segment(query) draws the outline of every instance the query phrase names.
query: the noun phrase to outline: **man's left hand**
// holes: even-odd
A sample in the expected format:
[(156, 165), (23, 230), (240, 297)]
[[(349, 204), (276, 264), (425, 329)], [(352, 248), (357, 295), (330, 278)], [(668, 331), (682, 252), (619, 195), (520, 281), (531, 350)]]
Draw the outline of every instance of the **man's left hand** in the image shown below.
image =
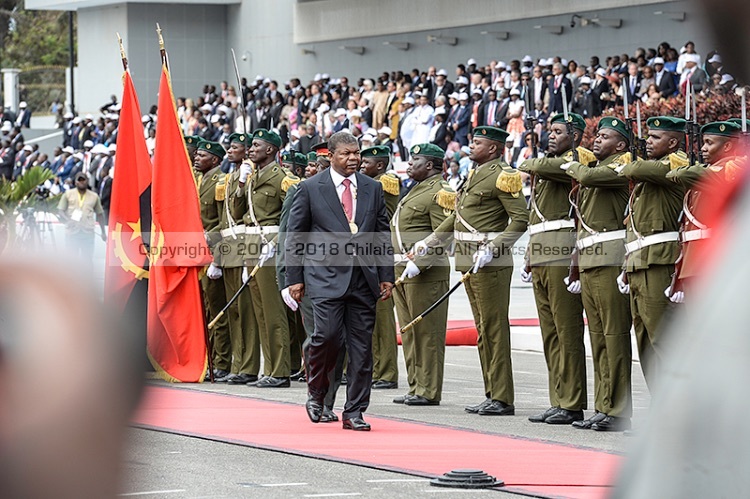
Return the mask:
[(473, 268), (473, 273), (476, 273), (480, 269), (484, 267), (492, 261), (493, 257), (493, 249), (492, 245), (488, 245), (478, 249), (473, 256), (474, 267)]
[(380, 299), (384, 301), (390, 298), (392, 293), (393, 283), (389, 282), (381, 282), (380, 285)]

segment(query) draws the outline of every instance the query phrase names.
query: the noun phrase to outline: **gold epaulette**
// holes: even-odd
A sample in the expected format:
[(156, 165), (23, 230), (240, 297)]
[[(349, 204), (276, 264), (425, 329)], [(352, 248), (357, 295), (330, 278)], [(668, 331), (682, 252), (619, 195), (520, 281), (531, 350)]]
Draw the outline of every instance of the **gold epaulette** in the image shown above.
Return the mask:
[(500, 190), (511, 194), (515, 197), (517, 197), (519, 192), (522, 190), (523, 184), (521, 177), (520, 172), (508, 166), (503, 166), (501, 172), (498, 176), (496, 182), (496, 187)]
[(400, 194), (400, 180), (398, 176), (392, 173), (387, 173), (380, 176), (378, 180), (381, 182), (384, 192), (392, 195), (397, 196)]
[(226, 196), (226, 176), (222, 175), (218, 180), (215, 189), (215, 201), (224, 201)]
[(747, 167), (748, 157), (746, 156), (738, 156), (728, 160), (724, 168), (724, 171), (726, 180), (730, 181), (734, 181), (737, 177), (741, 170)]
[(289, 188), (293, 185), (298, 184), (301, 180), (300, 178), (288, 172), (282, 180), (281, 184), (281, 188), (283, 192), (287, 192)]
[(689, 159), (686, 153), (682, 151), (678, 151), (673, 153), (668, 156), (669, 161), (670, 171), (680, 167), (689, 165)]
[(441, 190), (437, 192), (434, 198), (437, 204), (442, 208), (446, 210), (455, 210), (457, 194), (450, 186), (449, 182), (441, 181)]
[(579, 162), (585, 165), (589, 165), (593, 162), (596, 162), (597, 160), (593, 152), (581, 146), (577, 148), (579, 158)]
[(632, 162), (632, 157), (630, 152), (625, 152), (619, 156), (614, 160), (610, 163), (607, 166), (613, 169), (620, 168), (618, 167), (623, 166)]

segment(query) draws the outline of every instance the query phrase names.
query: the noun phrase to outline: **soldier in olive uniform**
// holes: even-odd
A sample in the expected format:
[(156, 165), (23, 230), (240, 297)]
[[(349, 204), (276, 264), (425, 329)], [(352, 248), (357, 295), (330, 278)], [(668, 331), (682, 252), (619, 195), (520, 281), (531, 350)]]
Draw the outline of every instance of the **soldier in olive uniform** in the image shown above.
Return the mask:
[[(290, 332), (290, 367), (293, 380), (298, 380), (305, 375), (305, 371), (303, 361), (303, 345), (307, 337), (306, 330), (303, 322), (303, 318), (300, 311), (287, 308), (286, 311), (288, 319)], [(292, 170), (286, 174), (295, 176), (296, 182), (289, 186), (282, 208), (279, 227), (280, 225), (279, 246), (283, 247), (282, 235), (286, 228), (286, 224), (288, 216), (288, 212), (291, 208), (291, 202), (287, 203), (286, 197), (293, 197), (297, 184), (301, 179), (291, 172), (304, 171), (307, 165), (307, 157), (303, 154), (292, 151)], [(283, 252), (280, 250), (277, 254), (277, 280), (280, 291), (287, 287), (281, 285), (285, 280), (283, 267), (278, 265), (278, 260)]]
[[(221, 211), (220, 233), (222, 238), (217, 251), (214, 252), (215, 261), (222, 269), (227, 300), (231, 299), (241, 288), (245, 249), (247, 245), (244, 223), (241, 218), (235, 219), (230, 212), (230, 208), (234, 202), (241, 175), (240, 166), (247, 160), (246, 168), (251, 168), (246, 156), (246, 150), (252, 137), (243, 133), (230, 134), (227, 154), (231, 169), (225, 178), (225, 198)], [(227, 314), (230, 326), (232, 361), (231, 375), (219, 380), (232, 384), (244, 384), (258, 382), (261, 355), (259, 331), (250, 294), (246, 289), (229, 308)]]
[(313, 150), (307, 154), (307, 165), (305, 169), (305, 178), (308, 178), (318, 173), (319, 169), (317, 159), (317, 155)]
[(203, 139), (197, 136), (186, 136), (184, 137), (186, 148), (192, 165), (193, 163), (194, 165), (195, 157), (198, 145)]
[[(405, 257), (415, 242), (438, 228), (455, 208), (456, 194), (442, 178), (444, 150), (433, 144), (420, 144), (412, 147), (407, 173), (416, 183), (399, 203), (391, 222), (395, 269), (403, 283), (394, 289), (394, 298), (400, 323), (405, 325), (429, 307), (448, 291), (450, 266), (446, 251), (432, 250), (422, 256), (413, 256), (413, 261)], [(427, 316), (410, 330), (401, 334), (409, 388), (408, 394), (393, 399), (394, 403), (419, 406), (439, 405), (442, 391), (448, 304), (447, 299), (432, 314)]]
[[(661, 322), (670, 305), (669, 299), (664, 295), (664, 291), (670, 284), (675, 262), (679, 254), (678, 231), (684, 188), (665, 177), (669, 171), (688, 164), (688, 157), (680, 150), (685, 134), (685, 119), (661, 116), (647, 119), (649, 129), (646, 147), (649, 160), (638, 160), (623, 166), (620, 173), (636, 183), (629, 201), (629, 214), (627, 220), (627, 238), (625, 264), (625, 274), (617, 278), (621, 291), (630, 293), (631, 310), (642, 370), (650, 389), (654, 386), (663, 355), (659, 341)], [(609, 430), (629, 427), (629, 420), (608, 417), (591, 428)]]
[[(373, 389), (398, 389), (398, 367), (397, 360), (398, 354), (393, 296), (387, 300), (378, 300), (376, 308), (376, 320), (373, 332), (372, 343), (373, 367)], [(389, 221), (393, 217), (399, 197), (401, 183), (399, 177), (393, 173), (386, 173), (390, 160), (390, 150), (384, 146), (375, 146), (362, 150), (360, 172), (372, 178), (381, 182)]]
[(618, 175), (615, 169), (632, 161), (628, 151), (630, 134), (626, 123), (619, 119), (606, 117), (600, 120), (592, 151), (598, 161), (594, 166), (573, 162), (564, 164), (560, 167), (580, 185), (576, 198), (572, 203), (578, 215), (579, 226), (577, 243), (583, 303), (586, 313), (593, 357), (594, 371), (595, 414), (591, 418), (571, 423), (575, 428), (588, 429), (608, 416), (629, 419), (632, 415), (631, 365), (632, 361), (630, 328), (631, 322), (629, 299), (618, 291), (616, 282), (624, 256), (625, 226), (623, 216), (628, 202), (629, 188), (627, 179)]
[[(201, 218), (207, 241), (212, 249), (219, 238), (219, 225), (225, 192), (224, 175), (220, 170), (220, 164), (225, 154), (223, 147), (218, 143), (201, 140), (197, 142), (196, 151), (193, 165), (196, 171)], [(228, 376), (231, 366), (230, 335), (230, 325), (225, 314), (209, 332), (213, 349), (214, 377), (219, 378)], [(201, 280), (210, 320), (218, 315), (227, 302), (224, 290), (224, 282), (222, 269), (212, 262)]]
[(585, 165), (595, 161), (594, 154), (579, 145), (586, 127), (585, 120), (580, 115), (569, 113), (570, 127), (561, 113), (551, 119), (548, 157), (526, 160), (518, 169), (532, 175), (529, 221), (530, 240), (527, 253), (528, 268), (524, 269), (526, 279), (530, 269), (548, 373), (548, 388), (551, 407), (542, 413), (528, 417), (529, 421), (553, 424), (569, 424), (583, 419), (583, 411), (587, 406), (586, 376), (583, 311), (577, 265), (571, 263), (575, 242), (575, 222), (571, 217), (569, 198), (572, 189), (571, 180), (559, 167), (573, 159), (573, 148), (577, 149), (578, 160)]
[(282, 204), (287, 190), (296, 177), (289, 177), (275, 161), (281, 144), (279, 135), (264, 129), (258, 129), (254, 132), (248, 155), (256, 167), (252, 175), (245, 176), (247, 169), (241, 170), (239, 184), (231, 208), (232, 217), (244, 219), (247, 245), (246, 266), (252, 268), (260, 266), (249, 284), (254, 310), (260, 333), (261, 347), (264, 359), (264, 377), (254, 385), (260, 388), (290, 387), (290, 334), (285, 308), (278, 290), (274, 261)]
[(740, 152), (739, 139), (742, 127), (737, 123), (731, 122), (715, 122), (704, 125), (700, 130), (703, 138), (702, 151), (705, 163), (681, 167), (667, 173), (667, 178), (687, 188), (683, 202), (683, 212), (680, 230), (681, 250), (677, 262), (675, 275), (665, 293), (673, 303), (680, 303), (684, 301), (685, 288), (689, 286), (692, 280), (700, 274), (700, 270), (704, 262), (698, 259), (699, 250), (710, 235), (710, 229), (705, 223), (705, 212), (709, 209), (717, 190), (724, 189), (735, 178), (738, 168), (742, 167), (743, 162), (738, 156)]
[(483, 375), (486, 400), (477, 405), (466, 407), (467, 412), (483, 415), (511, 415), (515, 414), (513, 380), (510, 350), (510, 328), (508, 316), (511, 277), (513, 268), (512, 247), (525, 231), (528, 223), (528, 214), (522, 193), (521, 173), (502, 162), (504, 144), (508, 134), (505, 130), (488, 126), (475, 127), (472, 140), (470, 159), (480, 165), (472, 171), (466, 185), (459, 194), (456, 211), (445, 219), (435, 232), (422, 241), (416, 242), (413, 252), (418, 255), (431, 247), (445, 246), (456, 238), (456, 270), (466, 273), (474, 272), (464, 281), (478, 333), (478, 348)]

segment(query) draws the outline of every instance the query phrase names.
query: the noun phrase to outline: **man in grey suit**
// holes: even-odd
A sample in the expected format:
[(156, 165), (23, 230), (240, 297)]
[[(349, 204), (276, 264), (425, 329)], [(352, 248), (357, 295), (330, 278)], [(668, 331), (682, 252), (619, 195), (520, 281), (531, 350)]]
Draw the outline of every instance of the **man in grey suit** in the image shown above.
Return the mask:
[(305, 294), (312, 300), (315, 328), (308, 347), (308, 390), (307, 413), (312, 422), (319, 423), (323, 410), (323, 402), (329, 388), (329, 372), (335, 368), (339, 350), (346, 346), (348, 356), (347, 371), (347, 398), (342, 417), (344, 430), (369, 431), (371, 426), (361, 417), (369, 405), (372, 377), (372, 337), (377, 299), (389, 299), (394, 280), (393, 257), (389, 246), (390, 234), (381, 183), (357, 172), (361, 159), (357, 138), (343, 130), (331, 136), (327, 144), (332, 167), (302, 182), (294, 198), (289, 220), (286, 248), (286, 281), (291, 298), (300, 301)]

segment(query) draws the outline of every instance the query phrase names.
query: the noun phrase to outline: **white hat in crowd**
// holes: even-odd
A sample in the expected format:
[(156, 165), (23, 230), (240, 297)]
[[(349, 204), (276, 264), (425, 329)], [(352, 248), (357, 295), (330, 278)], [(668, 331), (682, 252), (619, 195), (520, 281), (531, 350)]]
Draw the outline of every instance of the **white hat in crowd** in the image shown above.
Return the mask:
[(458, 98), (459, 101), (465, 101), (469, 98), (467, 93), (464, 92), (460, 92), (462, 93), (459, 93)]
[(722, 61), (721, 57), (719, 54), (715, 54), (707, 61), (710, 63), (721, 63)]
[(347, 112), (346, 110), (342, 108), (338, 108), (335, 112), (334, 116), (337, 117), (344, 116), (348, 113)]
[(406, 97), (403, 101), (404, 104), (411, 104), (411, 105), (415, 104), (415, 102), (413, 98), (411, 97)]
[(27, 107), (27, 103), (25, 101), (21, 101), (19, 104), (19, 108), (21, 109), (25, 109)]
[(605, 69), (600, 67), (596, 70), (596, 74), (602, 76), (606, 76), (606, 71)]
[(441, 68), (441, 69), (437, 71), (436, 75), (439, 76), (443, 76), (447, 77), (447, 72), (446, 70)]
[(83, 145), (84, 148), (93, 148), (94, 144), (93, 141), (89, 140), (86, 140)]
[(384, 126), (377, 130), (378, 135), (379, 134), (389, 135), (392, 133), (392, 129), (391, 128), (387, 126)]
[(448, 98), (458, 100), (459, 98), (459, 94), (456, 92), (452, 92), (454, 93), (449, 94)]
[(584, 85), (582, 84), (591, 85), (591, 80), (589, 77), (585, 76), (584, 76), (580, 78), (579, 83), (579, 84)]
[(473, 58), (469, 58), (467, 62), (467, 66), (476, 65), (477, 63), (477, 61)]
[(720, 84), (722, 84), (722, 85), (735, 80), (733, 76), (729, 74), (723, 74), (721, 80)]
[(652, 60), (652, 64), (654, 65), (659, 64), (664, 65), (665, 61), (664, 60), (662, 57), (656, 57)]
[(70, 154), (72, 154), (76, 151), (70, 146), (67, 146), (62, 149), (62, 152)]
[(522, 62), (526, 63), (527, 62), (533, 62), (533, 60), (531, 56), (529, 55), (525, 55), (522, 60)]
[(435, 107), (434, 114), (436, 116), (446, 114), (447, 114), (446, 110), (444, 106), (440, 106), (436, 108)]
[(520, 91), (518, 88), (512, 88), (514, 89), (510, 90), (509, 95), (516, 95), (520, 96), (521, 92)]
[(93, 148), (91, 152), (94, 154), (106, 154), (109, 152), (108, 151), (107, 147), (102, 144), (96, 144)]

